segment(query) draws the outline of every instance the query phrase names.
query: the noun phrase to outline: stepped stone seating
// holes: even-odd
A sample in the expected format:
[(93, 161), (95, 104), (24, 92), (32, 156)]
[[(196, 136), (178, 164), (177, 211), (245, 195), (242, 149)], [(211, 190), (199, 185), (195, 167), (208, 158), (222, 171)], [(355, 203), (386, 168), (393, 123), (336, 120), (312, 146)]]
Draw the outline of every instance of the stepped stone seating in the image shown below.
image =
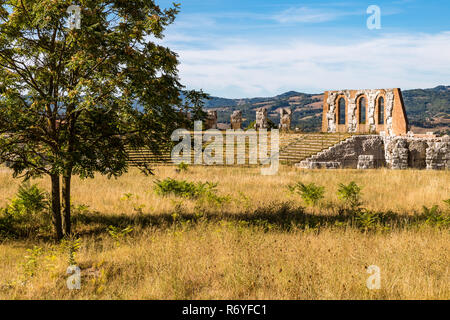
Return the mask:
[[(295, 164), (337, 144), (351, 135), (348, 134), (304, 134), (300, 135), (291, 135), (293, 136), (297, 136), (297, 139), (292, 139), (294, 140), (286, 145), (280, 145), (280, 159), (281, 163), (290, 164)], [(332, 166), (335, 164), (331, 164), (328, 166)]]

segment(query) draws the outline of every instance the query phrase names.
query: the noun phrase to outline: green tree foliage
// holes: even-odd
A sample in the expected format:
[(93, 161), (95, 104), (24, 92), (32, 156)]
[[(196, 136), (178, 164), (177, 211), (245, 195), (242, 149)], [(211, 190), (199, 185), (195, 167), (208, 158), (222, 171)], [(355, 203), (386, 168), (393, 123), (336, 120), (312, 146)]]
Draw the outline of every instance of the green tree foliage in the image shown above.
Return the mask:
[[(104, 1), (100, 0), (79, 1), (57, 0), (0, 0), (0, 161), (9, 163), (16, 176), (30, 177), (48, 175), (52, 182), (51, 202), (53, 221), (57, 239), (71, 233), (70, 214), (71, 177), (75, 174), (84, 177), (93, 177), (95, 171), (110, 177), (123, 174), (127, 169), (127, 148), (149, 147), (156, 155), (169, 146), (170, 132), (181, 126), (188, 126), (186, 112), (194, 111), (196, 115), (206, 96), (203, 92), (185, 91), (178, 78), (178, 56), (168, 48), (157, 44), (157, 40), (163, 38), (164, 29), (173, 22), (179, 10), (178, 4), (163, 10), (152, 0), (123, 1), (119, 0)], [(67, 21), (69, 17), (68, 7), (75, 4), (81, 7), (81, 29), (69, 29)], [(61, 190), (64, 214), (61, 216)]]

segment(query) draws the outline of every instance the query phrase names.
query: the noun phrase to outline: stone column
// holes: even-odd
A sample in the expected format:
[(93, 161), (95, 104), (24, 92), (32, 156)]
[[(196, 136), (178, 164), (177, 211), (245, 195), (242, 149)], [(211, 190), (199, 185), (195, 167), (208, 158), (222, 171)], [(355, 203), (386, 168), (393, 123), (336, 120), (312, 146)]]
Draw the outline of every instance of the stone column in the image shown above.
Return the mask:
[(280, 122), (279, 129), (283, 131), (289, 131), (291, 128), (292, 112), (290, 108), (281, 108), (280, 111)]
[(268, 128), (267, 113), (267, 109), (265, 108), (261, 108), (256, 110), (256, 116), (255, 129), (257, 130), (262, 129), (266, 129)]
[(205, 128), (206, 130), (211, 129), (217, 129), (217, 111), (209, 110), (207, 112), (207, 117), (205, 123)]
[(233, 112), (231, 116), (231, 129), (236, 130), (237, 130), (241, 129), (242, 123), (242, 111), (238, 110), (237, 110)]

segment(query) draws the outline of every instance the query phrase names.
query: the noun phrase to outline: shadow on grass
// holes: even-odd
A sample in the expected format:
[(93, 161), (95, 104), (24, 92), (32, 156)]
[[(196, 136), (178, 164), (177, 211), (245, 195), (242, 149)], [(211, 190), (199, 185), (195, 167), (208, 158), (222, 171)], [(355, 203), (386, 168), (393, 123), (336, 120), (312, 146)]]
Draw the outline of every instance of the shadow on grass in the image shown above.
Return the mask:
[[(188, 224), (192, 226), (202, 223), (212, 224), (226, 222), (236, 226), (253, 227), (268, 231), (288, 232), (294, 230), (315, 229), (319, 232), (321, 228), (340, 227), (347, 227), (356, 228), (362, 231), (388, 231), (394, 229), (399, 229), (426, 224), (437, 226), (449, 226), (449, 221), (444, 218), (443, 222), (426, 214), (401, 214), (393, 212), (376, 212), (365, 210), (354, 211), (341, 209), (337, 210), (331, 210), (335, 213), (319, 214), (309, 213), (302, 207), (289, 202), (281, 202), (258, 208), (250, 212), (236, 213), (224, 212), (218, 213), (204, 212), (200, 214), (195, 214), (180, 212), (174, 213), (123, 215), (110, 215), (99, 213), (79, 213), (74, 216), (74, 222), (79, 228), (79, 234), (99, 235), (106, 232), (108, 225), (123, 228), (130, 226), (134, 228), (154, 228), (163, 230)], [(83, 226), (92, 226), (83, 230)]]
[[(120, 215), (86, 211), (73, 213), (73, 220), (74, 232), (80, 236), (99, 236), (103, 234), (108, 234), (108, 227), (113, 226), (119, 228), (131, 227), (136, 230), (151, 228), (162, 230), (167, 230), (180, 227), (191, 227), (201, 224), (209, 224), (226, 223), (233, 227), (256, 228), (263, 231), (288, 232), (295, 230), (313, 229), (318, 232), (325, 228), (354, 228), (366, 232), (397, 230), (425, 225), (448, 228), (450, 224), (450, 216), (442, 211), (425, 211), (420, 214), (403, 214), (390, 211), (386, 212), (377, 212), (365, 210), (347, 210), (340, 208), (333, 208), (323, 209), (323, 213), (310, 213), (303, 207), (291, 202), (278, 202), (241, 213), (221, 212), (216, 214), (211, 208), (200, 210), (201, 214), (193, 214), (180, 211), (175, 213), (159, 213), (148, 214), (142, 213), (130, 215), (125, 213)], [(13, 224), (7, 223), (0, 218), (0, 239), (30, 239), (37, 238), (45, 241), (53, 239), (51, 228), (48, 224), (43, 232), (40, 226), (35, 227), (31, 233), (29, 229), (25, 230), (21, 224), (17, 223)]]

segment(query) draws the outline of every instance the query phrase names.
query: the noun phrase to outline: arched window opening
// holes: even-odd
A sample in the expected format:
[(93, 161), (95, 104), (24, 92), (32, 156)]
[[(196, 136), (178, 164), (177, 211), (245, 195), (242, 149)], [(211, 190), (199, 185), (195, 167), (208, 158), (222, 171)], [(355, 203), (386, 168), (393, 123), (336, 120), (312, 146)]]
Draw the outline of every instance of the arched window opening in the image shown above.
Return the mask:
[(339, 99), (338, 108), (338, 124), (341, 125), (346, 123), (345, 121), (346, 105), (344, 97)]
[(378, 124), (384, 124), (384, 110), (385, 108), (384, 103), (384, 99), (385, 98), (381, 97), (380, 98), (378, 101)]
[(363, 96), (359, 101), (359, 124), (366, 124), (366, 100)]

